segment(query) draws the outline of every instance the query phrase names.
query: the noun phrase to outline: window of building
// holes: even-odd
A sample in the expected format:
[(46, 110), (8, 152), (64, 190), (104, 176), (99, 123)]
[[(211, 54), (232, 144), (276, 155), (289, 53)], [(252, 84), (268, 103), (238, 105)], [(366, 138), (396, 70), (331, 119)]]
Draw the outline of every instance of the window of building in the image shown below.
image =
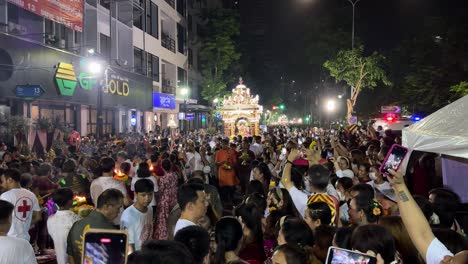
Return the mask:
[(112, 0), (99, 0), (99, 4), (105, 8), (108, 9), (110, 9), (110, 4)]
[(192, 32), (192, 30), (193, 24), (192, 26), (193, 21), (192, 21), (193, 19), (191, 15), (188, 15), (187, 22), (188, 32)]
[(177, 71), (178, 85), (180, 87), (187, 85), (187, 75), (186, 70), (182, 69), (184, 68), (177, 67)]
[(133, 6), (133, 26), (139, 28), (139, 29), (144, 30), (144, 17), (139, 8), (135, 6)]
[(177, 0), (177, 5), (176, 3), (177, 10), (179, 14), (185, 17), (186, 15), (186, 0)]
[(11, 3), (7, 3), (8, 5), (8, 21), (17, 24), (19, 24), (19, 7)]
[(142, 50), (137, 48), (134, 48), (134, 70), (136, 73), (145, 74), (146, 72), (145, 66), (146, 66), (145, 60), (144, 58), (144, 54)]
[(110, 37), (107, 36), (101, 33), (100, 36), (100, 53), (104, 58), (108, 58), (110, 53)]
[(80, 45), (81, 41), (81, 35), (82, 33), (77, 31), (73, 31), (74, 37), (74, 44), (76, 45)]
[(177, 24), (177, 48), (179, 53), (187, 54), (186, 53), (186, 30), (181, 24)]
[(189, 66), (193, 66), (193, 53), (192, 49), (189, 48), (188, 51), (188, 64)]
[(159, 38), (159, 30), (158, 25), (159, 27), (159, 21), (158, 6), (150, 0), (147, 0), (146, 5), (146, 32), (156, 38)]
[(152, 79), (157, 82), (161, 81), (160, 80), (159, 73), (160, 68), (159, 67), (159, 57), (152, 55)]

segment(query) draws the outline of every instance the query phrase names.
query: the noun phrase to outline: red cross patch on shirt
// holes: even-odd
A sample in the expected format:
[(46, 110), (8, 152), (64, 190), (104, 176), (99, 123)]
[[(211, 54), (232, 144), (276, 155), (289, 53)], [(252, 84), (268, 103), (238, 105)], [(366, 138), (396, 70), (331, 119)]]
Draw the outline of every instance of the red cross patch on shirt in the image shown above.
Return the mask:
[(31, 199), (26, 197), (21, 197), (23, 198), (18, 199), (15, 206), (15, 217), (21, 221), (26, 221), (28, 217), (28, 214), (31, 210), (32, 212), (32, 207), (33, 203)]

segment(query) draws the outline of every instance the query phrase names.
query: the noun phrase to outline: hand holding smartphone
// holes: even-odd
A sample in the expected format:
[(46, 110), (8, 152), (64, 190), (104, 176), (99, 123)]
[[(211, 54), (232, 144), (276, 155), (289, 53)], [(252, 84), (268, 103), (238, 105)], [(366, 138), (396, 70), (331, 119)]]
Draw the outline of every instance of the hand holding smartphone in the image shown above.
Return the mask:
[(358, 252), (345, 249), (336, 247), (330, 247), (328, 251), (327, 258), (325, 264), (377, 264), (377, 258), (370, 255), (365, 254)]
[(393, 144), (387, 155), (379, 169), (380, 172), (386, 177), (390, 175), (388, 171), (390, 169), (396, 171), (400, 168), (402, 162), (406, 156), (408, 152), (408, 149), (400, 145), (396, 144)]
[(104, 263), (127, 264), (128, 235), (126, 231), (102, 229), (89, 229), (84, 235), (83, 249), (82, 254), (82, 264)]

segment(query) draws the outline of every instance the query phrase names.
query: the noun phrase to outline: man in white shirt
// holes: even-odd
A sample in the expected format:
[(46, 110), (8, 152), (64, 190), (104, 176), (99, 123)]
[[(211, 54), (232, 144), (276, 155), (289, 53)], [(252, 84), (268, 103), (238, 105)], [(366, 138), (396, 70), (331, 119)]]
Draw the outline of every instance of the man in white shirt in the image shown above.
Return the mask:
[(200, 153), (199, 153), (195, 150), (195, 146), (193, 142), (189, 142), (188, 144), (187, 142), (187, 150), (186, 155), (187, 159), (187, 163), (190, 175), (195, 171), (199, 170), (203, 170), (204, 164), (204, 157), (203, 159)]
[[(124, 206), (128, 206), (132, 203), (127, 194), (127, 191), (124, 182), (118, 180), (113, 178), (113, 174), (114, 174), (113, 170), (115, 166), (115, 162), (112, 158), (106, 157), (108, 158), (103, 158), (100, 162), (100, 166), (102, 170), (103, 175), (93, 180), (90, 187), (90, 193), (94, 204), (97, 205), (97, 200), (100, 195), (106, 190), (112, 188), (121, 191), (124, 197)], [(119, 225), (120, 216), (118, 216), (114, 222)]]
[(68, 263), (68, 256), (66, 251), (67, 247), (67, 237), (70, 230), (74, 223), (82, 218), (69, 209), (73, 206), (73, 197), (74, 195), (72, 190), (68, 188), (61, 188), (56, 190), (52, 198), (54, 202), (60, 209), (53, 215), (48, 218), (47, 223), (48, 232), (52, 239), (53, 239), (55, 251), (57, 258), (57, 264), (64, 264)]
[(29, 264), (33, 264), (37, 263), (33, 249), (29, 242), (23, 239), (12, 237), (7, 236), (7, 232), (8, 233), (12, 224), (13, 212), (15, 209), (14, 205), (7, 201), (0, 200), (0, 260), (1, 263), (14, 263)]
[(115, 165), (115, 169), (120, 170), (120, 165), (123, 163), (129, 163), (130, 165), (129, 177), (133, 177), (135, 173), (135, 170), (133, 166), (133, 162), (129, 159), (127, 157), (127, 153), (123, 151), (119, 151), (117, 155), (117, 161)]
[(21, 176), (20, 171), (12, 169), (8, 169), (4, 171), (0, 177), (0, 184), (2, 189), (6, 191), (0, 196), (0, 200), (4, 200), (10, 202), (15, 206), (12, 219), (13, 219), (11, 227), (7, 235), (11, 237), (21, 238), (29, 241), (30, 237), (29, 232), (30, 226), (41, 219), (41, 211), (36, 196), (29, 190), (21, 188), (20, 182)]
[(126, 209), (123, 213), (120, 222), (120, 228), (123, 230), (127, 230), (128, 234), (129, 253), (140, 250), (143, 243), (151, 239), (153, 229), (152, 228), (153, 212), (151, 207), (149, 207), (154, 195), (154, 185), (152, 181), (148, 179), (140, 179), (135, 184), (135, 203)]
[(208, 203), (204, 189), (204, 185), (189, 183), (191, 184), (186, 183), (181, 186), (178, 191), (178, 198), (177, 196), (178, 203), (182, 211), (180, 217), (176, 223), (174, 230), (174, 237), (177, 232), (187, 226), (196, 225), (200, 218), (202, 218), (206, 213)]
[(261, 143), (261, 136), (256, 136), (255, 135), (253, 144), (250, 146), (250, 150), (254, 153), (257, 158), (259, 158), (263, 152), (264, 147)]

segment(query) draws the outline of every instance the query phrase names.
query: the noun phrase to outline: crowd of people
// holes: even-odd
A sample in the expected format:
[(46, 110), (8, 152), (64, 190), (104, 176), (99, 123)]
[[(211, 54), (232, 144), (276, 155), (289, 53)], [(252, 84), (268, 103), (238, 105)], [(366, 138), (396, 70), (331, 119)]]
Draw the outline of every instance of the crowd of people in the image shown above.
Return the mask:
[[(13, 147), (8, 149), (3, 143), (0, 152), (0, 263), (36, 263), (39, 255), (54, 255), (57, 263), (82, 263), (84, 233), (90, 229), (125, 230), (128, 235), (128, 263), (260, 263), (289, 264), (324, 263), (331, 246), (375, 256), (379, 264), (401, 263), (410, 264), (468, 263), (468, 245), (462, 222), (456, 214), (461, 205), (460, 197), (448, 188), (430, 188), (435, 168), (418, 161), (409, 164), (406, 177), (399, 171), (390, 170), (387, 176), (378, 171), (391, 146), (402, 141), (390, 131), (375, 131), (372, 127), (345, 129), (332, 129), (275, 127), (259, 136), (226, 138), (222, 135), (206, 135), (203, 130), (184, 134), (174, 133), (164, 138), (152, 132), (142, 135), (116, 135), (97, 140), (90, 136), (71, 146), (55, 149), (38, 156), (23, 156)], [(102, 263), (112, 263), (103, 256)]]

